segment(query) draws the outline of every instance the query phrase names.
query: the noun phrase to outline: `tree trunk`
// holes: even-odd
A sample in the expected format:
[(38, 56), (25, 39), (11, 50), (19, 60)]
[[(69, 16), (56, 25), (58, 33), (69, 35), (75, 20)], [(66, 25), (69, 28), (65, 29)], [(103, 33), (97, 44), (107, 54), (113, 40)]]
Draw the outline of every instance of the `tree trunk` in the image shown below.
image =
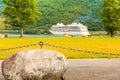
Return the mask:
[(21, 27), (20, 34), (21, 39), (23, 36), (23, 27)]
[(113, 37), (114, 35), (113, 31), (112, 33), (111, 31), (110, 36)]

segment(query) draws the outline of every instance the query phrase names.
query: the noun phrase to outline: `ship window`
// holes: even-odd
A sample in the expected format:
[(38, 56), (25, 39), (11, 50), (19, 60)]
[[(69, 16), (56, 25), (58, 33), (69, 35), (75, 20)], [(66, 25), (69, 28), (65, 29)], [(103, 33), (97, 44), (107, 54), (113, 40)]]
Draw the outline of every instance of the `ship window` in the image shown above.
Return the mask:
[(69, 29), (80, 29), (78, 27), (72, 26), (73, 27), (69, 27)]

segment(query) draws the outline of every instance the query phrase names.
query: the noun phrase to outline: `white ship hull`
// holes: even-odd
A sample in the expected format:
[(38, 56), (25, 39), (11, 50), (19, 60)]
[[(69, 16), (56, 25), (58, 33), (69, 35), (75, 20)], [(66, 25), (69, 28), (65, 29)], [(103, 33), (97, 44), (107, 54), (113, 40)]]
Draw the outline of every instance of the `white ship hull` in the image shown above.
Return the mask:
[(52, 31), (50, 30), (51, 33), (57, 35), (66, 35), (64, 34), (71, 35), (77, 35), (86, 36), (90, 35), (89, 32), (64, 32)]

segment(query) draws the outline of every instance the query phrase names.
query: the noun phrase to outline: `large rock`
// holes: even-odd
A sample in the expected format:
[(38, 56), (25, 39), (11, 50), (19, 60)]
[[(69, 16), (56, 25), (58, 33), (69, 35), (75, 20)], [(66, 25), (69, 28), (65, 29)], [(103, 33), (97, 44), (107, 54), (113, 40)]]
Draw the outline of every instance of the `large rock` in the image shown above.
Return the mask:
[(3, 61), (2, 66), (2, 72), (5, 79), (6, 80), (60, 80), (60, 77), (62, 77), (66, 71), (67, 67), (66, 62), (66, 58), (60, 53), (55, 51), (49, 50), (40, 49), (37, 49), (33, 50), (28, 50), (17, 53), (10, 56)]

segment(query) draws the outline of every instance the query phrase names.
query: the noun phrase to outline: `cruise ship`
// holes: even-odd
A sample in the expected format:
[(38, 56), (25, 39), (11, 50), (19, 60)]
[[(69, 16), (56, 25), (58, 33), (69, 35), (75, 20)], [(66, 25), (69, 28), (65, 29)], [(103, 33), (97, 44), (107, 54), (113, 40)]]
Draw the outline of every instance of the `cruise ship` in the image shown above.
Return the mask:
[(62, 23), (58, 23), (55, 25), (53, 25), (49, 31), (53, 34), (58, 35), (66, 35), (64, 34), (71, 35), (78, 35), (85, 36), (89, 36), (90, 34), (88, 31), (87, 27), (82, 24), (78, 23), (74, 23), (66, 25), (65, 25)]

